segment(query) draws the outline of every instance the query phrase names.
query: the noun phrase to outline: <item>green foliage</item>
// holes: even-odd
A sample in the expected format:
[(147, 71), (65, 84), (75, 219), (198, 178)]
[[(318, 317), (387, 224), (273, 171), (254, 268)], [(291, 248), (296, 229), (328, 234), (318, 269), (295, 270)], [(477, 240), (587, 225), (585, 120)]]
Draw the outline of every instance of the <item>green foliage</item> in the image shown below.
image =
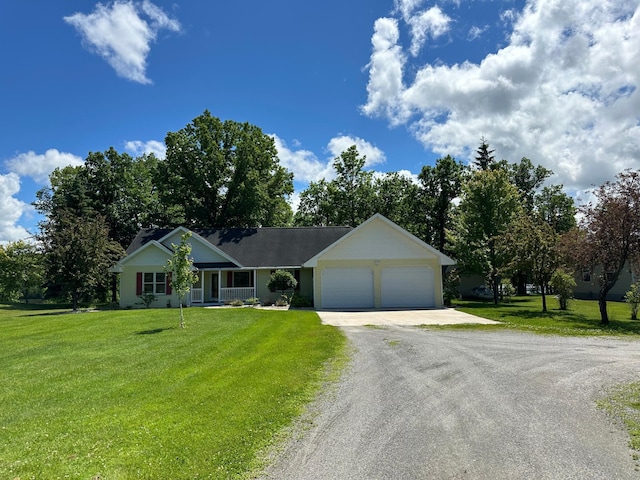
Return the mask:
[(309, 298), (305, 296), (301, 295), (296, 291), (290, 299), (290, 306), (298, 308), (306, 308), (313, 307), (313, 301)]
[(251, 297), (244, 301), (245, 304), (253, 306), (258, 305), (261, 303), (260, 299), (256, 297)]
[(144, 293), (138, 296), (141, 300), (143, 304), (146, 308), (150, 308), (152, 304), (156, 301), (157, 297), (157, 296), (152, 293)]
[(180, 245), (171, 244), (173, 251), (172, 258), (167, 261), (167, 265), (164, 267), (165, 271), (171, 273), (171, 285), (173, 289), (178, 294), (180, 311), (180, 327), (185, 328), (184, 324), (183, 303), (186, 296), (190, 291), (193, 284), (198, 281), (198, 276), (193, 267), (193, 260), (190, 256), (191, 252), (191, 247), (189, 240), (192, 236), (191, 232), (186, 232), (181, 237)]
[(291, 305), (290, 304), (290, 299), (286, 294), (282, 294), (275, 302), (275, 306), (282, 307)]
[(21, 296), (27, 304), (30, 296), (41, 296), (44, 271), (44, 258), (37, 246), (23, 241), (10, 242), (5, 246), (0, 245), (0, 300), (13, 302), (19, 300)]
[(625, 301), (629, 304), (631, 313), (631, 319), (636, 321), (640, 305), (640, 282), (636, 282), (631, 285), (631, 290), (625, 293)]
[(551, 277), (549, 285), (555, 293), (561, 310), (567, 310), (569, 300), (573, 298), (573, 289), (575, 288), (576, 284), (574, 277), (569, 273), (560, 270), (556, 270)]
[(416, 198), (415, 217), (416, 230), (414, 234), (443, 253), (450, 253), (451, 248), (447, 241), (447, 233), (453, 226), (453, 212), (454, 208), (453, 201), (460, 196), (463, 184), (466, 178), (466, 167), (448, 154), (446, 157), (437, 159), (434, 167), (424, 165), (418, 177), (420, 184)]
[(367, 156), (360, 156), (354, 144), (333, 160), (333, 167), (336, 172), (336, 178), (328, 182), (324, 179), (318, 182), (312, 182), (307, 190), (301, 193), (299, 207), (293, 222), (298, 226), (319, 225), (347, 225), (355, 227), (376, 213), (374, 203), (375, 195), (373, 173), (364, 169)]
[(509, 266), (512, 272), (527, 272), (535, 285), (537, 285), (542, 295), (542, 307), (545, 312), (547, 308), (546, 295), (552, 276), (560, 266), (562, 259), (559, 248), (559, 236), (553, 228), (539, 216), (520, 215), (514, 218), (506, 231), (499, 239), (499, 247), (502, 251), (511, 253), (511, 259)]
[(263, 133), (259, 126), (227, 120), (223, 122), (206, 111), (178, 132), (169, 132), (165, 139), (167, 150), (165, 160), (159, 162), (155, 182), (160, 201), (166, 212), (163, 224), (175, 226), (180, 224), (191, 227), (213, 227), (285, 226), (291, 222), (292, 212), (286, 198), (293, 193), (293, 175), (280, 165), (273, 138)]
[(241, 307), (245, 305), (245, 301), (239, 299), (235, 299), (225, 302), (226, 306), (227, 305), (235, 307)]
[(501, 283), (500, 288), (500, 293), (502, 298), (506, 301), (510, 301), (512, 297), (514, 297), (516, 293), (515, 289), (511, 283), (505, 282), (507, 283)]
[[(511, 260), (512, 252), (499, 248), (498, 240), (521, 210), (518, 191), (510, 182), (507, 173), (501, 169), (476, 171), (464, 185), (455, 225), (454, 248), (456, 258), (465, 273), (473, 273), (482, 275), (489, 279), (492, 286), (499, 285), (499, 278)], [(496, 295), (493, 301), (499, 300)]]
[(443, 298), (445, 306), (452, 306), (452, 301), (460, 296), (458, 289), (460, 284), (460, 276), (458, 270), (454, 268), (455, 269), (450, 269), (445, 272), (443, 278)]
[(0, 479), (65, 478), (141, 479), (250, 478), (249, 471), (260, 466), (260, 452), (273, 443), (313, 397), (326, 377), (324, 367), (340, 358), (346, 341), (339, 329), (321, 324), (315, 312), (270, 311), (259, 309), (191, 309), (190, 323), (196, 327), (179, 332), (173, 321), (174, 313), (167, 309), (96, 312), (70, 315), (23, 305), (19, 307), (0, 306), (0, 395), (2, 406), (0, 410)]
[(290, 290), (295, 289), (298, 283), (293, 274), (285, 270), (278, 269), (270, 275), (270, 278), (267, 284), (267, 288), (272, 291), (280, 290), (283, 296), (286, 290)]
[(120, 258), (124, 255), (124, 251), (118, 243), (109, 239), (108, 230), (103, 217), (97, 214), (86, 217), (78, 217), (67, 211), (59, 211), (55, 220), (49, 219), (42, 224), (40, 237), (45, 256), (45, 270), (50, 289), (60, 296), (70, 295), (73, 309), (77, 310), (80, 299), (85, 296), (90, 299), (98, 297), (101, 287), (105, 292), (110, 278), (108, 269)]

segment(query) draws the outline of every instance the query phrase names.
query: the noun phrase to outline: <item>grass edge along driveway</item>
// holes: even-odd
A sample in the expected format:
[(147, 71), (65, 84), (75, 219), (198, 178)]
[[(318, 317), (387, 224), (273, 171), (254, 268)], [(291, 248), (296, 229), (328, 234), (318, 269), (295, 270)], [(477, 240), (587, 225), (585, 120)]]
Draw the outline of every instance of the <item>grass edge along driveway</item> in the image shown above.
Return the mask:
[(3, 306), (0, 315), (0, 478), (19, 479), (60, 478), (147, 479), (244, 478), (260, 467), (262, 453), (278, 440), (278, 436), (303, 410), (326, 378), (327, 368), (344, 358), (346, 339), (337, 328), (323, 325), (313, 311), (271, 311), (256, 309), (189, 309), (186, 313), (187, 329), (179, 329), (177, 309), (114, 311), (68, 314)]

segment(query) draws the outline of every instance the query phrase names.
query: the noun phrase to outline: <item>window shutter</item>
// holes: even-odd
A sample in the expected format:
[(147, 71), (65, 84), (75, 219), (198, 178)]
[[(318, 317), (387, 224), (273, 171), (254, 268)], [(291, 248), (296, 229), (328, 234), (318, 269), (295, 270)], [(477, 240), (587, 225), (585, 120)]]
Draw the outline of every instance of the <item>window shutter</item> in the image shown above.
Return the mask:
[[(271, 288), (269, 289), (271, 293), (274, 293), (276, 291), (275, 288)], [(271, 270), (270, 273), (270, 275), (273, 275), (274, 274), (276, 270)]]
[(166, 287), (165, 285), (165, 291), (167, 295), (171, 295), (172, 293), (172, 286), (171, 282), (172, 274), (171, 272), (167, 272), (165, 278)]
[(136, 277), (136, 295), (141, 295), (143, 290), (143, 276), (142, 272), (137, 272)]

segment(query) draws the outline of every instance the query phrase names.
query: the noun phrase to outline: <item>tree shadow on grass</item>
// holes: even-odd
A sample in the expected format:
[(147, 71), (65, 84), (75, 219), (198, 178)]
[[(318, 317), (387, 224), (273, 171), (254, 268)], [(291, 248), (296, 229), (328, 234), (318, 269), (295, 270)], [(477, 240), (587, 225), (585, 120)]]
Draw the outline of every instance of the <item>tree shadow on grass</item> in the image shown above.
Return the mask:
[(168, 330), (173, 330), (177, 327), (166, 327), (164, 328), (160, 328), (145, 330), (137, 332), (135, 332), (135, 335), (149, 335), (158, 334)]

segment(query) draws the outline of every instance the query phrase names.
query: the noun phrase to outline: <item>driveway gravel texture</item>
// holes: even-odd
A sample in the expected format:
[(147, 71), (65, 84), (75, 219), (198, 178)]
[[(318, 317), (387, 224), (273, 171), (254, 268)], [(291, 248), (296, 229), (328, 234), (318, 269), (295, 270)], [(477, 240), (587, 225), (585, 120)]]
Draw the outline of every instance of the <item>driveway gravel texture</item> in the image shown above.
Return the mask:
[(399, 325), (369, 326), (342, 326), (352, 345), (353, 357), (342, 378), (309, 407), (309, 411), (298, 423), (290, 440), (261, 478), (276, 479), (370, 480), (417, 479), (599, 479), (640, 479), (640, 467), (628, 445), (629, 438), (622, 424), (597, 408), (596, 401), (606, 396), (608, 389), (615, 385), (637, 381), (640, 370), (640, 342), (598, 337), (585, 338), (546, 336), (506, 331), (462, 331), (423, 328)]

